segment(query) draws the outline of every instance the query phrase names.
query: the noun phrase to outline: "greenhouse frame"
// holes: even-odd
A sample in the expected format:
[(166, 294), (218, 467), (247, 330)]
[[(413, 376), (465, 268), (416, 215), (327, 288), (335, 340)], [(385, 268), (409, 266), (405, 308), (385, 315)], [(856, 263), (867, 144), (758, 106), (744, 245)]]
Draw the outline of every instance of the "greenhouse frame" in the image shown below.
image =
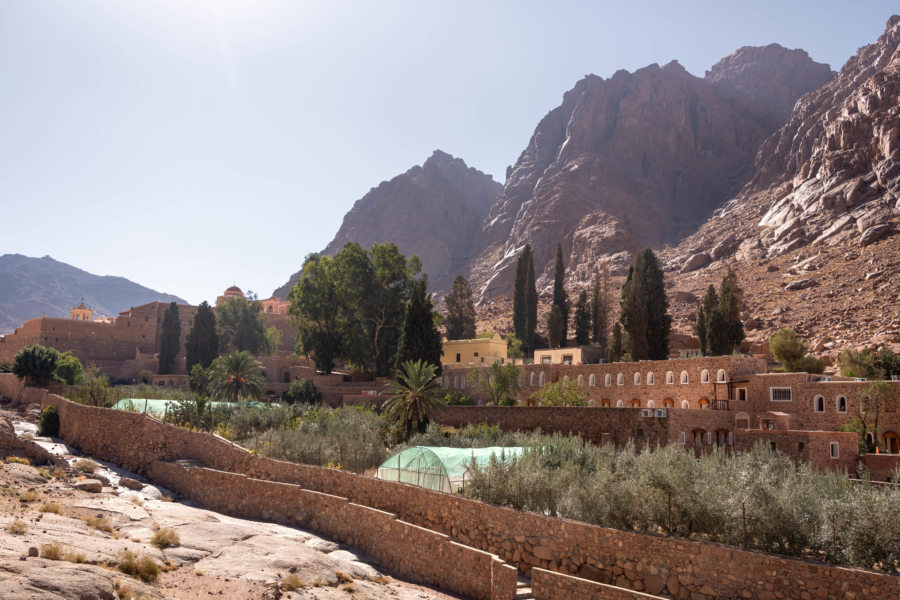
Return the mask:
[(488, 466), (493, 456), (498, 460), (504, 461), (521, 456), (523, 448), (515, 447), (459, 448), (414, 446), (401, 451), (391, 456), (377, 469), (376, 477), (385, 480), (412, 484), (438, 491), (454, 493), (463, 487), (473, 465), (481, 467)]

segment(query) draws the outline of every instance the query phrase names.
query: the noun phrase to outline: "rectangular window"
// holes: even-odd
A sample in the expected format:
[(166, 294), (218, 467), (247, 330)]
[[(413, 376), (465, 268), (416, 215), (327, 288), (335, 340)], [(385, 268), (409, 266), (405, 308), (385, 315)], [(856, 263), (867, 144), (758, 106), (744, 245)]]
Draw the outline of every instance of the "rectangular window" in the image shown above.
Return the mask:
[(798, 452), (803, 452), (805, 447), (804, 442), (798, 442)]
[(830, 457), (833, 459), (839, 459), (839, 442), (830, 442)]
[(541, 364), (551, 364), (551, 357), (549, 356), (543, 356), (541, 359)]
[(792, 402), (792, 387), (770, 387), (770, 402)]
[(740, 401), (747, 401), (747, 388), (737, 388), (737, 400)]
[(707, 445), (712, 445), (712, 432), (707, 432)]
[(680, 437), (680, 442), (683, 446), (686, 442), (686, 434), (685, 432), (681, 432)]

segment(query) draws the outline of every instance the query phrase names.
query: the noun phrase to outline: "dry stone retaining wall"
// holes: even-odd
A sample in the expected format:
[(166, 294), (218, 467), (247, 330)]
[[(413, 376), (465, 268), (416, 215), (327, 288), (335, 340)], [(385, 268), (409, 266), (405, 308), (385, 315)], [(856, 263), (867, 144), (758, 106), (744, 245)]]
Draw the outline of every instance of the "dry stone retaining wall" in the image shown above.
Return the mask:
[(558, 598), (577, 598), (581, 600), (651, 600), (657, 597), (580, 578), (536, 568), (532, 570), (532, 592), (535, 600), (554, 600)]
[(402, 521), (449, 535), (452, 540), (489, 552), (517, 565), (522, 572), (530, 572), (535, 567), (570, 574), (654, 594), (694, 600), (713, 598), (807, 599), (817, 597), (891, 599), (900, 597), (900, 577), (747, 551), (732, 547), (616, 530), (504, 508), (408, 485), (369, 478), (336, 470), (282, 462), (253, 454), (209, 434), (195, 433), (160, 423), (146, 416), (78, 405), (54, 395), (46, 395), (45, 404), (54, 404), (61, 416), (61, 437), (86, 452), (147, 474), (155, 461), (195, 458), (216, 469), (264, 480), (296, 484), (304, 488), (348, 499), (354, 503), (398, 515)]

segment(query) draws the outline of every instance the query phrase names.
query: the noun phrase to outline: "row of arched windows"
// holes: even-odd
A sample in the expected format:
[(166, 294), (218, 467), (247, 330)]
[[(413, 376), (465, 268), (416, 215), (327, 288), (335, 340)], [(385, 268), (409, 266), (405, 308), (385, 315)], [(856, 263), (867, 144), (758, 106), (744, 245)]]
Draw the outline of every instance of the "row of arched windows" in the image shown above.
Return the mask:
[[(847, 402), (846, 397), (842, 395), (838, 395), (835, 399), (835, 409), (837, 413), (847, 413)], [(813, 400), (813, 410), (817, 413), (825, 413), (825, 398), (821, 395), (816, 395)]]
[[(633, 373), (633, 385), (642, 385), (642, 381), (646, 381), (646, 385), (655, 385), (655, 376), (653, 372), (648, 372), (645, 379), (640, 372)], [(716, 383), (727, 383), (727, 372), (723, 369), (719, 369), (716, 375)], [(701, 371), (700, 378), (700, 383), (710, 383), (710, 372), (705, 369)], [(690, 377), (688, 371), (685, 370), (680, 373), (680, 384), (690, 384)], [(675, 375), (673, 371), (666, 372), (666, 384), (671, 385), (675, 384)], [(616, 385), (621, 386), (625, 385), (625, 375), (619, 372), (616, 377)], [(607, 373), (604, 377), (604, 385), (608, 387), (612, 385), (612, 375)], [(596, 386), (597, 382), (596, 375), (590, 374), (588, 386)], [(583, 376), (579, 374), (579, 383), (583, 383)]]

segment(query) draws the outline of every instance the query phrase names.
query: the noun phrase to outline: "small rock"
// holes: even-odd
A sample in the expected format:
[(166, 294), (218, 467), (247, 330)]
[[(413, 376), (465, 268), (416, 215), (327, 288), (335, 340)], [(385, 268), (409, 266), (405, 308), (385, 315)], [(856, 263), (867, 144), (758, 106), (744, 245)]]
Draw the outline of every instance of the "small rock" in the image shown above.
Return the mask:
[(690, 292), (686, 291), (675, 291), (673, 297), (675, 302), (692, 303), (696, 303), (698, 300), (697, 296)]
[(38, 557), (39, 555), (39, 551), (37, 547), (32, 546), (28, 548), (28, 556), (31, 557)]
[(766, 270), (769, 272), (775, 272), (779, 270), (779, 268), (775, 265), (771, 264), (767, 266)]
[(760, 328), (763, 324), (762, 320), (755, 318), (749, 318), (744, 323), (744, 329), (747, 331), (753, 331)]
[(865, 277), (866, 280), (870, 280), (875, 279), (879, 277), (883, 274), (883, 271), (879, 270), (867, 273)]
[(143, 488), (143, 484), (131, 478), (125, 477), (121, 477), (119, 481), (120, 485), (132, 490), (140, 490)]
[(891, 232), (892, 228), (891, 224), (880, 224), (865, 230), (860, 237), (859, 242), (860, 246), (867, 246), (881, 239)]
[(686, 273), (691, 272), (706, 266), (711, 262), (711, 258), (709, 254), (703, 252), (692, 255), (688, 258), (681, 269), (681, 273)]
[(96, 479), (87, 479), (85, 480), (75, 482), (73, 486), (75, 489), (92, 493), (101, 493), (103, 486), (102, 482)]
[(786, 290), (800, 290), (809, 288), (815, 285), (815, 280), (811, 279), (800, 279), (788, 283), (785, 287)]

